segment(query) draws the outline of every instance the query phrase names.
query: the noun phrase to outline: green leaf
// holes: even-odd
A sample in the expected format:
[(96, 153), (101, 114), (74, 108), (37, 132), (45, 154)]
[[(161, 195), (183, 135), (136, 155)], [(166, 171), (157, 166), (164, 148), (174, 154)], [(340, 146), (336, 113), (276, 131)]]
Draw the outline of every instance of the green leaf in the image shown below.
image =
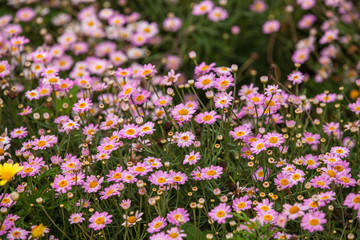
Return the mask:
[(206, 239), (206, 236), (204, 232), (203, 232), (199, 229), (194, 226), (194, 224), (187, 222), (189, 223), (184, 224), (184, 226), (182, 228), (187, 235), (186, 239), (189, 240)]

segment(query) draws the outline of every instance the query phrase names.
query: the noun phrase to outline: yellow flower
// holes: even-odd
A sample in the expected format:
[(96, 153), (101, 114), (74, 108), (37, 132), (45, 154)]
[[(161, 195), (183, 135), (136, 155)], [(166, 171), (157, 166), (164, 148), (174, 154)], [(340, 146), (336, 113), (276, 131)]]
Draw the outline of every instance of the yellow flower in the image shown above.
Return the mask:
[(46, 228), (47, 227), (42, 224), (39, 225), (34, 227), (31, 231), (32, 237), (34, 238), (38, 238), (42, 237), (46, 229)]
[(4, 185), (12, 179), (15, 175), (17, 173), (23, 169), (25, 167), (19, 166), (19, 163), (13, 164), (4, 163), (2, 166), (0, 163), (0, 186), (2, 186)]

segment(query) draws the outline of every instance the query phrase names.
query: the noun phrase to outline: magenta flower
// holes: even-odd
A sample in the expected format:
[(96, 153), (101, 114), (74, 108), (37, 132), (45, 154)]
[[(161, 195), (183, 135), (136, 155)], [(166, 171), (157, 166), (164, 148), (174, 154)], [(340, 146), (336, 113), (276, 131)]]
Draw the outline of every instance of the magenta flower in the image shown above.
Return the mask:
[(89, 223), (89, 228), (91, 228), (95, 230), (100, 230), (104, 228), (107, 224), (111, 224), (112, 222), (111, 217), (112, 219), (112, 215), (110, 215), (106, 212), (98, 213), (100, 212), (96, 211), (95, 214), (92, 215), (89, 220), (90, 224)]
[(301, 224), (300, 224), (303, 229), (308, 231), (312, 233), (312, 232), (317, 231), (323, 231), (324, 229), (322, 225), (326, 223), (327, 221), (325, 217), (325, 213), (318, 211), (314, 211), (316, 212), (311, 212), (304, 215), (301, 220)]
[(226, 203), (220, 203), (217, 207), (213, 208), (208, 214), (208, 216), (219, 224), (222, 224), (226, 223), (226, 219), (231, 218), (232, 218), (232, 215), (230, 213), (231, 211), (231, 207), (226, 205)]

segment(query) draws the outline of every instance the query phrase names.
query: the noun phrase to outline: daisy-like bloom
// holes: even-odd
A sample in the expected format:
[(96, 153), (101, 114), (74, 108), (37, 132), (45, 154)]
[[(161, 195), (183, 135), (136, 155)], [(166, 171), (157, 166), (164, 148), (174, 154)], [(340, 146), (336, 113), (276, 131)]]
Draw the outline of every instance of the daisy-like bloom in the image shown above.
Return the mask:
[(263, 33), (268, 34), (275, 33), (273, 32), (278, 32), (280, 28), (280, 22), (277, 20), (270, 20), (266, 22), (265, 22), (263, 26), (262, 27)]
[(152, 171), (152, 167), (148, 165), (145, 163), (138, 162), (135, 166), (129, 167), (128, 170), (129, 171), (135, 175), (137, 176), (140, 175), (138, 176), (143, 176), (147, 175), (147, 173)]
[(341, 158), (344, 158), (349, 156), (350, 150), (348, 148), (344, 147), (336, 146), (338, 147), (332, 147), (330, 151), (330, 153), (332, 153)]
[(326, 203), (324, 204), (327, 204), (336, 199), (336, 193), (333, 191), (327, 191), (329, 192), (320, 193), (318, 196), (321, 202), (322, 201)]
[(214, 99), (216, 109), (217, 108), (222, 108), (220, 109), (227, 108), (232, 105), (232, 103), (233, 97), (231, 96), (232, 92), (228, 93), (224, 92), (220, 92), (220, 93), (215, 94)]
[(202, 124), (206, 124), (210, 125), (216, 122), (217, 119), (221, 118), (220, 115), (216, 115), (218, 114), (214, 111), (210, 111), (212, 112), (207, 112), (201, 113), (197, 115), (196, 114), (195, 120), (197, 123)]
[(13, 164), (5, 163), (4, 164), (0, 164), (0, 186), (2, 186), (6, 184), (7, 182), (11, 181), (14, 176), (24, 168), (17, 163)]
[(226, 205), (226, 203), (220, 203), (217, 207), (213, 208), (208, 214), (208, 215), (211, 219), (215, 221), (219, 224), (223, 224), (226, 223), (226, 219), (231, 218), (232, 218), (232, 215), (230, 214), (231, 210), (231, 207)]
[(22, 127), (13, 129), (10, 134), (11, 138), (18, 138), (20, 139), (26, 137), (28, 134), (27, 128), (25, 127), (20, 126)]
[(316, 20), (316, 16), (312, 14), (308, 14), (304, 15), (299, 21), (298, 24), (298, 28), (303, 29), (307, 29), (311, 28), (311, 27)]
[(126, 183), (132, 183), (137, 182), (137, 180), (136, 175), (129, 171), (126, 170), (122, 172), (122, 181)]
[(299, 49), (297, 50), (293, 53), (292, 58), (291, 58), (294, 63), (297, 63), (302, 64), (308, 60), (310, 53), (311, 52), (307, 49)]
[(118, 198), (121, 194), (119, 190), (119, 185), (116, 183), (115, 183), (104, 189), (105, 190), (100, 192), (101, 197), (100, 198), (101, 200), (105, 199), (109, 199), (107, 198), (114, 196), (118, 196)]
[(264, 13), (262, 12), (266, 11), (267, 7), (266, 1), (265, 3), (263, 0), (254, 0), (254, 2), (249, 6), (251, 7), (249, 7), (251, 11), (258, 13)]
[(274, 210), (272, 209), (268, 211), (262, 211), (258, 212), (258, 219), (261, 224), (264, 224), (271, 223), (275, 222), (278, 216), (278, 213)]
[(139, 90), (135, 92), (132, 95), (132, 99), (134, 104), (139, 105), (140, 105), (146, 102), (151, 95), (151, 92), (144, 90)]
[(121, 181), (122, 177), (122, 167), (120, 167), (122, 166), (118, 167), (114, 170), (110, 170), (108, 175), (105, 175), (108, 177), (107, 181), (113, 181), (117, 183), (119, 183)]
[(84, 207), (85, 209), (90, 207), (91, 206), (91, 202), (88, 200), (83, 199), (79, 199), (77, 203), (76, 202), (76, 206), (80, 207), (81, 205), (83, 209)]
[(190, 220), (189, 218), (189, 214), (186, 209), (182, 208), (178, 208), (174, 210), (169, 212), (167, 215), (167, 219), (169, 222), (170, 223), (174, 225), (179, 226), (183, 224), (184, 224)]
[(329, 136), (334, 135), (334, 136), (338, 136), (340, 135), (339, 126), (340, 126), (339, 123), (331, 122), (330, 123), (326, 123), (323, 125), (323, 129), (324, 133), (325, 133)]
[(318, 162), (318, 157), (315, 156), (311, 154), (307, 154), (306, 156), (305, 154), (304, 161), (304, 165), (307, 166), (307, 169), (316, 169), (320, 164), (319, 160)]
[(111, 217), (112, 219), (112, 215), (110, 215), (106, 212), (102, 212), (100, 213), (97, 211), (92, 215), (89, 220), (90, 224), (89, 223), (89, 228), (91, 228), (95, 230), (95, 231), (103, 229), (107, 224), (111, 224), (112, 222)]
[(29, 106), (25, 107), (24, 107), (20, 113), (17, 115), (23, 116), (28, 115), (32, 113), (32, 108)]
[(257, 93), (259, 88), (258, 87), (254, 87), (254, 84), (252, 83), (249, 85), (243, 85), (240, 89), (238, 93), (238, 97), (239, 95), (241, 100), (245, 100), (249, 94), (253, 93)]
[(265, 143), (266, 146), (269, 147), (278, 147), (285, 142), (285, 140), (282, 134), (280, 134), (275, 132), (273, 133), (267, 133), (267, 134), (263, 136)]
[(15, 205), (16, 203), (16, 201), (13, 201), (11, 198), (9, 193), (4, 193), (6, 194), (2, 194), (0, 195), (0, 199), (2, 199), (2, 200), (0, 204), (0, 207), (5, 207), (9, 208), (11, 205)]
[(223, 168), (219, 166), (210, 165), (212, 166), (201, 169), (201, 174), (204, 178), (205, 179), (209, 180), (212, 179), (216, 179), (220, 178), (222, 173), (223, 173)]
[(151, 64), (148, 64), (144, 65), (142, 69), (140, 71), (139, 76), (148, 78), (153, 77), (157, 72), (158, 71), (154, 68), (157, 66)]
[(82, 187), (86, 193), (92, 193), (96, 192), (101, 189), (101, 185), (104, 179), (104, 177), (101, 177), (99, 180), (96, 176), (92, 175), (87, 177), (82, 186)]
[(161, 167), (162, 165), (161, 160), (160, 158), (148, 157), (144, 159), (144, 163), (148, 164), (149, 165), (153, 168), (156, 168), (157, 169)]
[(122, 87), (121, 91), (118, 96), (119, 98), (123, 98), (128, 97), (126, 98), (131, 98), (134, 93), (135, 93), (138, 86), (136, 83), (132, 82), (126, 84)]
[(180, 230), (180, 229), (176, 227), (172, 227), (171, 229), (167, 230), (168, 237), (171, 238), (168, 240), (182, 240), (187, 237), (187, 234), (184, 233), (184, 230)]
[(320, 37), (319, 43), (321, 44), (325, 44), (330, 43), (335, 40), (338, 39), (338, 35), (339, 31), (336, 29), (332, 30), (327, 30), (321, 38)]
[(276, 177), (274, 181), (275, 185), (282, 190), (287, 188), (291, 188), (294, 184), (294, 181), (292, 179), (290, 174), (288, 173), (284, 173), (280, 172)]
[(199, 3), (194, 5), (193, 7), (192, 14), (195, 16), (205, 15), (205, 14), (210, 12), (213, 9), (214, 5), (212, 1), (208, 0), (205, 0)]
[(36, 100), (40, 98), (40, 94), (39, 94), (38, 90), (34, 89), (35, 90), (30, 90), (25, 93), (25, 96), (31, 101), (35, 99), (36, 99)]
[(94, 104), (92, 102), (91, 104), (91, 99), (89, 98), (83, 99), (85, 98), (81, 98), (76, 104), (75, 103), (73, 108), (72, 108), (75, 112), (79, 112), (83, 113), (88, 111), (90, 110), (92, 105)]
[(249, 209), (251, 209), (252, 202), (253, 201), (249, 200), (248, 196), (243, 196), (245, 197), (235, 198), (233, 201), (232, 206), (233, 210), (237, 212), (238, 211), (243, 211)]
[(293, 85), (297, 84), (301, 84), (303, 81), (305, 77), (300, 71), (294, 71), (294, 72), (288, 75), (287, 79), (288, 81), (292, 82)]
[(359, 97), (355, 103), (350, 103), (348, 106), (351, 111), (357, 114), (359, 114), (360, 112), (360, 99)]
[(308, 210), (308, 207), (304, 206), (303, 205), (299, 203), (295, 203), (294, 205), (286, 204), (283, 205), (283, 209), (282, 213), (286, 215), (290, 220), (294, 220), (298, 218), (299, 216), (303, 216), (304, 215), (306, 210)]
[(346, 172), (341, 172), (339, 173), (338, 173), (335, 179), (335, 183), (341, 184), (344, 188), (349, 188), (350, 186), (352, 187), (356, 185), (357, 184), (356, 180), (352, 178), (351, 174)]
[(303, 10), (307, 10), (312, 8), (316, 3), (316, 0), (297, 0), (297, 2), (296, 0), (297, 4), (299, 4)]
[(170, 173), (169, 174), (169, 179), (171, 179), (170, 182), (177, 187), (177, 185), (181, 185), (185, 184), (188, 179), (187, 175), (185, 173), (179, 172), (172, 172)]
[(190, 121), (194, 114), (196, 110), (194, 107), (189, 107), (189, 106), (182, 103), (177, 105), (176, 105), (171, 112), (175, 119), (175, 120), (180, 121)]
[(201, 63), (197, 66), (196, 66), (194, 71), (195, 75), (201, 75), (206, 74), (213, 70), (216, 64), (215, 63), (207, 64), (204, 62)]
[(251, 149), (252, 153), (257, 154), (258, 154), (263, 151), (266, 150), (266, 145), (264, 140), (262, 139), (260, 139), (256, 141), (251, 143)]
[(75, 224), (83, 222), (85, 219), (82, 215), (82, 213), (73, 213), (68, 220), (70, 223), (71, 224)]
[(154, 102), (155, 106), (162, 107), (164, 107), (170, 105), (172, 100), (172, 97), (168, 96), (160, 96), (159, 99), (155, 100)]
[(360, 210), (360, 194), (350, 193), (351, 194), (347, 195), (343, 204), (348, 207), (351, 208), (353, 208), (355, 210)]
[(222, 75), (214, 81), (213, 86), (219, 91), (225, 91), (231, 87), (234, 86), (234, 78), (230, 75)]
[(164, 30), (172, 32), (176, 32), (177, 31), (181, 28), (182, 24), (182, 22), (180, 18), (173, 16), (166, 18), (163, 23), (163, 26)]
[(194, 85), (196, 88), (205, 90), (210, 88), (213, 87), (214, 81), (216, 77), (217, 76), (213, 73), (209, 73), (209, 74), (202, 75), (201, 77), (197, 78), (195, 83)]
[(56, 176), (52, 185), (51, 185), (55, 190), (56, 191), (60, 193), (65, 193), (70, 190), (74, 184), (72, 180), (71, 182), (71, 177), (70, 175), (66, 175), (64, 176), (59, 174), (59, 175)]
[(133, 226), (138, 222), (142, 220), (141, 215), (142, 217), (143, 213), (139, 213), (138, 210), (137, 210), (133, 216), (123, 215), (123, 216), (125, 220), (124, 224), (123, 222), (122, 225), (123, 226), (127, 227), (131, 227)]
[(115, 127), (118, 123), (119, 117), (113, 114), (108, 114), (106, 117), (105, 121), (103, 121), (100, 125), (100, 129), (103, 130), (108, 130)]
[(9, 74), (11, 69), (9, 63), (8, 65), (8, 61), (0, 61), (0, 77), (2, 78)]
[(217, 74), (222, 76), (224, 75), (228, 76), (226, 75), (231, 75), (232, 71), (232, 69), (224, 66), (220, 67), (218, 67), (213, 69)]
[(228, 18), (228, 12), (224, 9), (220, 7), (214, 7), (208, 14), (208, 19), (209, 19), (214, 22), (218, 22), (224, 20)]
[(164, 217), (158, 216), (149, 223), (148, 224), (147, 232), (152, 233), (153, 233), (161, 231), (161, 229), (165, 228), (167, 225), (166, 219)]
[(328, 175), (324, 174), (323, 174), (319, 176), (313, 176), (315, 177), (310, 180), (310, 185), (313, 187), (323, 189), (330, 189), (330, 185), (332, 182), (332, 180)]
[(24, 229), (20, 228), (13, 228), (8, 232), (7, 237), (7, 239), (12, 240), (16, 240), (18, 239), (25, 240), (27, 239), (27, 235), (30, 233)]
[(155, 124), (152, 122), (148, 122), (139, 127), (139, 136), (144, 137), (142, 136), (149, 135), (153, 134), (156, 130), (154, 127), (155, 127)]
[(337, 94), (333, 93), (328, 94), (324, 93), (320, 94), (319, 94), (315, 96), (315, 99), (319, 101), (324, 103), (328, 103), (335, 102), (337, 98)]
[(243, 139), (251, 134), (251, 129), (246, 125), (241, 125), (239, 126), (234, 128), (234, 131), (230, 131), (230, 135), (235, 139), (233, 140)]
[(125, 125), (124, 125), (123, 129), (121, 129), (120, 133), (122, 137), (122, 138), (133, 139), (138, 137), (139, 133), (140, 132), (139, 127), (134, 124), (127, 124)]
[(178, 80), (181, 75), (182, 74), (176, 74), (174, 70), (172, 68), (168, 73), (168, 75), (163, 77), (163, 79), (161, 83), (164, 85), (169, 86), (173, 85), (177, 80), (178, 82)]
[(31, 226), (31, 237), (35, 239), (37, 239), (41, 237), (44, 237), (46, 232), (47, 233), (51, 230), (42, 224), (38, 225), (35, 225)]
[(63, 123), (62, 126), (62, 130), (66, 132), (68, 134), (69, 134), (71, 130), (78, 129), (80, 128), (80, 124), (72, 120), (68, 120), (68, 121)]
[(89, 125), (84, 127), (83, 130), (83, 132), (82, 133), (87, 136), (92, 137), (98, 132), (98, 130), (99, 124), (95, 125), (93, 124), (89, 124)]
[(186, 155), (184, 160), (183, 163), (183, 164), (187, 164), (192, 165), (197, 163), (197, 161), (201, 159), (201, 156), (199, 152), (192, 151), (187, 155)]
[(320, 138), (321, 138), (319, 134), (315, 134), (310, 132), (306, 132), (303, 134), (302, 141), (305, 141), (305, 144), (312, 145), (316, 145), (320, 143)]
[(160, 170), (156, 172), (151, 174), (148, 179), (151, 183), (159, 186), (163, 186), (167, 184), (168, 184), (171, 179), (169, 178), (169, 174)]
[(159, 232), (161, 233), (157, 233), (149, 237), (149, 240), (167, 240), (168, 238), (167, 234), (164, 232)]
[(304, 215), (301, 220), (301, 224), (300, 224), (303, 229), (308, 231), (312, 233), (312, 232), (317, 231), (323, 231), (324, 229), (322, 225), (323, 223), (324, 225), (327, 221), (325, 217), (325, 213), (318, 211), (313, 211), (315, 212), (310, 212)]
[(195, 136), (192, 132), (188, 131), (186, 132), (177, 132), (177, 133), (173, 135), (173, 141), (177, 143), (177, 146), (183, 148), (191, 146), (194, 142), (195, 138)]

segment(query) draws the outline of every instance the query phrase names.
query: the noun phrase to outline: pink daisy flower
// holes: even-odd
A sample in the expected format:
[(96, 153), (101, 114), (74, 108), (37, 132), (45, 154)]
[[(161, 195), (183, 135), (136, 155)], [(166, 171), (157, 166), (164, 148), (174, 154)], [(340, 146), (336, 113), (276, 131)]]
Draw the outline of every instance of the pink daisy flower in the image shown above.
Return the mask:
[(286, 204), (283, 205), (283, 209), (282, 213), (286, 215), (290, 220), (294, 220), (298, 218), (299, 216), (303, 216), (305, 213), (306, 210), (307, 212), (308, 207), (304, 206), (303, 205), (299, 203), (295, 203), (294, 205)]
[(275, 132), (273, 133), (267, 133), (267, 134), (263, 136), (265, 143), (266, 146), (269, 147), (278, 147), (282, 145), (285, 141), (285, 140), (282, 134), (280, 134)]
[(106, 212), (98, 213), (100, 212), (96, 211), (95, 214), (92, 215), (89, 220), (90, 224), (89, 223), (89, 228), (91, 228), (95, 230), (95, 231), (103, 229), (107, 224), (111, 224), (112, 222), (111, 217), (112, 219), (112, 215), (110, 215)]
[(60, 193), (65, 193), (70, 190), (71, 190), (72, 186), (74, 185), (71, 179), (70, 175), (66, 175), (64, 176), (59, 174), (59, 175), (55, 177), (53, 184), (51, 185), (55, 190), (56, 191)]
[(163, 186), (169, 183), (170, 179), (169, 178), (169, 174), (160, 170), (156, 172), (151, 174), (148, 179), (151, 183), (156, 185)]
[(101, 183), (103, 182), (104, 178), (105, 177), (101, 177), (99, 180), (96, 176), (92, 175), (87, 177), (82, 186), (82, 187), (86, 193), (94, 193), (100, 190), (101, 188)]
[(233, 210), (237, 212), (238, 211), (243, 211), (249, 209), (251, 209), (252, 202), (253, 201), (249, 200), (248, 196), (243, 196), (245, 197), (235, 198), (233, 201), (232, 206)]
[(187, 155), (185, 156), (185, 160), (184, 158), (183, 164), (187, 164), (192, 165), (197, 163), (201, 158), (201, 156), (199, 152), (192, 151)]
[(82, 215), (82, 213), (73, 213), (68, 220), (71, 223), (69, 224), (73, 224), (82, 223), (85, 219)]
[(210, 88), (214, 86), (213, 85), (216, 75), (214, 73), (211, 73), (204, 75), (198, 78), (195, 83), (194, 85), (196, 88), (205, 90)]
[(231, 218), (232, 218), (232, 215), (230, 214), (231, 210), (230, 206), (227, 206), (226, 203), (220, 203), (217, 207), (213, 208), (208, 214), (208, 215), (211, 219), (215, 221), (219, 224), (222, 224), (226, 223), (226, 219)]
[(139, 134), (139, 127), (134, 124), (125, 124), (123, 128), (120, 132), (123, 138), (132, 139), (137, 138)]
[(314, 211), (316, 212), (311, 212), (304, 215), (301, 220), (301, 224), (300, 224), (303, 229), (308, 231), (312, 233), (312, 232), (317, 231), (323, 231), (324, 229), (322, 225), (323, 223), (324, 225), (327, 221), (325, 217), (325, 213), (318, 211)]
[(210, 125), (216, 122), (217, 119), (221, 118), (220, 115), (216, 115), (218, 114), (214, 111), (210, 111), (212, 112), (207, 112), (201, 113), (197, 115), (196, 114), (195, 120), (197, 123), (202, 124), (206, 124)]
[(191, 146), (194, 142), (195, 138), (195, 136), (192, 132), (188, 131), (186, 132), (177, 132), (173, 137), (173, 141), (177, 143), (177, 146), (183, 148)]
[(91, 99), (89, 98), (83, 99), (85, 98), (81, 98), (76, 104), (75, 103), (73, 108), (72, 108), (75, 112), (79, 112), (83, 113), (88, 111), (90, 110), (92, 105), (94, 104), (92, 102), (91, 104)]
[[(189, 214), (186, 209), (182, 208), (177, 208), (176, 210), (170, 211), (167, 215), (167, 219), (169, 222), (170, 223), (174, 225), (179, 226), (183, 224), (184, 224), (190, 220), (189, 218)], [(181, 220), (180, 222), (180, 218), (182, 218)]]
[(220, 93), (215, 94), (214, 99), (216, 109), (217, 108), (222, 108), (220, 109), (227, 108), (232, 105), (232, 103), (233, 97), (231, 96), (232, 92), (228, 93), (224, 92), (220, 92)]
[(275, 33), (273, 32), (278, 32), (280, 28), (280, 22), (277, 20), (270, 20), (266, 22), (265, 22), (263, 26), (262, 27), (263, 33), (268, 34)]
[(161, 229), (165, 228), (167, 225), (166, 219), (164, 217), (158, 216), (149, 223), (148, 222), (148, 226), (147, 230), (149, 233), (153, 233), (161, 231)]
[(194, 107), (190, 107), (186, 105), (181, 103), (181, 104), (176, 105), (171, 112), (175, 119), (175, 120), (180, 121), (190, 121), (192, 117), (196, 110)]
[(347, 195), (343, 204), (348, 207), (351, 208), (353, 208), (355, 210), (360, 210), (360, 194), (351, 193)]

